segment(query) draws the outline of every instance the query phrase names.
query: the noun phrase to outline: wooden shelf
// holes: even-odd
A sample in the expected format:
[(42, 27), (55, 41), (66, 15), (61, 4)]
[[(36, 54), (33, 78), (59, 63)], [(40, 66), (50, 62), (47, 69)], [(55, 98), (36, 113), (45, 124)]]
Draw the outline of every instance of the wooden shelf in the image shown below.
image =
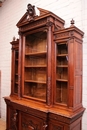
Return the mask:
[(58, 57), (63, 57), (68, 56), (68, 54), (57, 54)]
[(27, 56), (31, 56), (36, 55), (36, 56), (40, 55), (44, 55), (48, 52), (45, 51), (41, 51), (43, 52), (36, 52), (28, 53), (24, 54)]
[(67, 43), (57, 43), (57, 45), (65, 45), (63, 44), (67, 45)]
[(24, 67), (28, 68), (44, 68), (48, 66), (46, 65), (28, 65)]
[(56, 67), (64, 68), (68, 68), (68, 65), (57, 65)]
[(37, 83), (47, 84), (46, 83), (46, 81), (42, 81), (32, 80), (25, 80), (25, 82)]
[(68, 82), (68, 80), (66, 79), (56, 79), (56, 81)]

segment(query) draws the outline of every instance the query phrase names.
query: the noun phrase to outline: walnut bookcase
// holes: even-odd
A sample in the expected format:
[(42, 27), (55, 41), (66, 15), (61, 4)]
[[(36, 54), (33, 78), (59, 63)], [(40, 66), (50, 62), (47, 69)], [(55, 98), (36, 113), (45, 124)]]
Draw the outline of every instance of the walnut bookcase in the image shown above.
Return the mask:
[(64, 28), (65, 21), (51, 12), (40, 8), (38, 8), (40, 15), (36, 15), (35, 11), (35, 7), (28, 3), (27, 11), (19, 21), (16, 26), (19, 28), (19, 40), (14, 39), (11, 43), (12, 47), (12, 63), (11, 86), (11, 92), (10, 96), (4, 97), (6, 103), (7, 109), (7, 121), (6, 130), (82, 130), (82, 116), (85, 109), (82, 105), (82, 44), (82, 40), (84, 33), (74, 25), (73, 19), (69, 28)]

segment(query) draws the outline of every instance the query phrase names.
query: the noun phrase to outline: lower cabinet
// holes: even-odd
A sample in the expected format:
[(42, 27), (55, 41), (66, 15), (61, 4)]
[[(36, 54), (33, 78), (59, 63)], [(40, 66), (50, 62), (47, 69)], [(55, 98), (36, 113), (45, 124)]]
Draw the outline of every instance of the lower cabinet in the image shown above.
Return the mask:
[(33, 107), (29, 106), (25, 103), (20, 101), (16, 102), (6, 99), (5, 99), (7, 106), (7, 117), (6, 126), (6, 130), (82, 130), (81, 123), (82, 125), (82, 117), (83, 111), (79, 111), (79, 114), (75, 114), (71, 116), (67, 117), (64, 115), (57, 112), (58, 113), (54, 113), (49, 109), (45, 107), (46, 108), (42, 109), (40, 107), (37, 109)]

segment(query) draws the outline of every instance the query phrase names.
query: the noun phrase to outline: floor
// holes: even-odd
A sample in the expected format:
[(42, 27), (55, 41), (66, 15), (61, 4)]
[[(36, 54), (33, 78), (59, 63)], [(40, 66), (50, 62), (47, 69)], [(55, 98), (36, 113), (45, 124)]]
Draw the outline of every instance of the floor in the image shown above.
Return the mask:
[(6, 128), (6, 122), (1, 119), (0, 120), (0, 130), (5, 130)]

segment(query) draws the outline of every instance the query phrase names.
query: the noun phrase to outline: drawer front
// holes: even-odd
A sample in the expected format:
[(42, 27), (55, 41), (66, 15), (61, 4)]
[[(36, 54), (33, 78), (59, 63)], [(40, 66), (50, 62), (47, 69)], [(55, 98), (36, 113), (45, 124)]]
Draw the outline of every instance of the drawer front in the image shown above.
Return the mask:
[(64, 130), (64, 124), (62, 124), (57, 121), (53, 120), (49, 121), (49, 130)]
[(21, 130), (45, 130), (44, 127), (44, 120), (37, 117), (33, 116), (29, 114), (23, 113), (22, 111), (21, 116)]

